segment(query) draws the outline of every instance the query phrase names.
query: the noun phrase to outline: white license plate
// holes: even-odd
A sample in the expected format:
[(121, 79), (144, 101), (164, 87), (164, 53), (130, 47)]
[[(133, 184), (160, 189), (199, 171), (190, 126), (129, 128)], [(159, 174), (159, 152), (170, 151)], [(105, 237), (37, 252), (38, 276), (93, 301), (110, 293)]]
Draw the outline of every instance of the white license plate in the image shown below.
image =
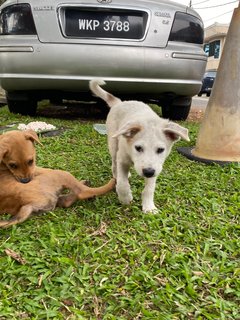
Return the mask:
[(147, 19), (147, 13), (140, 11), (104, 11), (82, 10), (78, 8), (65, 8), (65, 35), (68, 37), (91, 38), (117, 38), (136, 39), (140, 40), (143, 38), (145, 31)]

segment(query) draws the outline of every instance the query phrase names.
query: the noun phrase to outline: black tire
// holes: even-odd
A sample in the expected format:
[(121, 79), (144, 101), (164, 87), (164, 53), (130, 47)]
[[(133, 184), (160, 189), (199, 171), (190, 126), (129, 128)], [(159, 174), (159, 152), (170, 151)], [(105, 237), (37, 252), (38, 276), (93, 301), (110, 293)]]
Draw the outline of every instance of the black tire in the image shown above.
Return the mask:
[(53, 105), (62, 105), (63, 101), (63, 99), (61, 98), (52, 98), (48, 101)]
[(201, 97), (202, 95), (202, 93), (198, 93), (198, 96)]
[(98, 110), (99, 110), (101, 118), (104, 119), (106, 119), (108, 114), (110, 110), (110, 108), (107, 104), (106, 102), (101, 99), (97, 99), (96, 104)]
[(178, 98), (172, 101), (164, 102), (161, 107), (162, 107), (162, 117), (170, 120), (181, 121), (182, 121), (186, 120), (189, 114), (191, 106), (192, 99), (190, 98)]
[(210, 93), (207, 93), (206, 96), (209, 97), (210, 97)]
[(8, 108), (11, 113), (31, 116), (35, 116), (36, 115), (37, 107), (37, 101), (35, 100), (13, 100), (8, 97), (7, 96), (7, 100)]

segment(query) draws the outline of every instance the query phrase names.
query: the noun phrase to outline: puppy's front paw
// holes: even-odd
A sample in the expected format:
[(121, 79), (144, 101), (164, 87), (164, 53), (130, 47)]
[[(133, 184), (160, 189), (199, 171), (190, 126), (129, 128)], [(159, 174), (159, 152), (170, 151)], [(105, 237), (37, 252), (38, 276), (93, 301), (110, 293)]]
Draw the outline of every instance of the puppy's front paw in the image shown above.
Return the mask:
[(121, 203), (125, 205), (129, 205), (133, 199), (131, 190), (129, 186), (129, 184), (125, 184), (119, 183), (117, 180), (116, 190), (118, 197), (118, 198)]
[(127, 204), (127, 205), (131, 203), (133, 199), (132, 193), (131, 192), (129, 193), (118, 192), (118, 200), (123, 204)]
[(145, 213), (149, 213), (154, 214), (158, 213), (158, 209), (156, 208), (154, 204), (152, 205), (143, 205), (142, 211)]
[(133, 199), (132, 194), (123, 194), (125, 195), (121, 194), (118, 194), (118, 198), (121, 203), (125, 205), (129, 205), (132, 201)]

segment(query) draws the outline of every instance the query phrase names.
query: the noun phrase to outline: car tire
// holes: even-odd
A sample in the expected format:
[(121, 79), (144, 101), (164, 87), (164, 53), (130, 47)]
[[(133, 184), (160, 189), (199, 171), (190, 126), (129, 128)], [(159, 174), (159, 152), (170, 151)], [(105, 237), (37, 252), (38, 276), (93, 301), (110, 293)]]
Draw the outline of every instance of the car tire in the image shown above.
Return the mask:
[(102, 119), (106, 119), (108, 114), (110, 110), (110, 108), (107, 104), (106, 102), (101, 99), (97, 99), (96, 101), (96, 105), (100, 113)]
[(198, 96), (201, 97), (202, 95), (202, 93), (198, 93)]
[(170, 101), (162, 103), (161, 108), (162, 106), (162, 117), (170, 120), (181, 121), (186, 120), (189, 114), (191, 106), (192, 99), (190, 98), (178, 98), (171, 101)]
[(54, 105), (54, 106), (58, 105), (62, 105), (63, 101), (63, 99), (61, 98), (50, 98), (49, 100), (50, 104)]
[(210, 93), (207, 93), (206, 96), (209, 97), (210, 97)]
[(11, 113), (31, 116), (35, 116), (36, 115), (37, 107), (37, 101), (35, 100), (16, 100), (12, 99), (7, 96), (7, 102), (8, 108)]

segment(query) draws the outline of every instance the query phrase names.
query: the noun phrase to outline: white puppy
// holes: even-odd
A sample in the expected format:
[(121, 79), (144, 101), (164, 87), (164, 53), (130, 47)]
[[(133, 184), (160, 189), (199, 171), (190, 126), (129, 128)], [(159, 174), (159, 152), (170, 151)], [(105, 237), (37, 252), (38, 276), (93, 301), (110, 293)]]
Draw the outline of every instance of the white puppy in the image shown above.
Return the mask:
[(145, 186), (142, 195), (142, 208), (144, 212), (153, 212), (157, 210), (154, 204), (154, 195), (156, 180), (162, 169), (163, 164), (170, 152), (173, 144), (181, 137), (185, 140), (189, 141), (188, 133), (187, 129), (177, 124), (161, 118), (147, 105), (142, 102), (136, 101), (122, 101), (100, 87), (106, 83), (102, 80), (92, 80), (90, 83), (90, 88), (95, 95), (103, 99), (107, 103), (110, 108), (106, 123), (108, 138), (108, 145), (112, 160), (112, 170), (114, 178), (117, 180), (116, 189), (120, 202), (124, 204), (129, 204), (132, 200), (132, 195), (128, 179), (130, 167), (133, 165), (137, 173), (145, 179)]

